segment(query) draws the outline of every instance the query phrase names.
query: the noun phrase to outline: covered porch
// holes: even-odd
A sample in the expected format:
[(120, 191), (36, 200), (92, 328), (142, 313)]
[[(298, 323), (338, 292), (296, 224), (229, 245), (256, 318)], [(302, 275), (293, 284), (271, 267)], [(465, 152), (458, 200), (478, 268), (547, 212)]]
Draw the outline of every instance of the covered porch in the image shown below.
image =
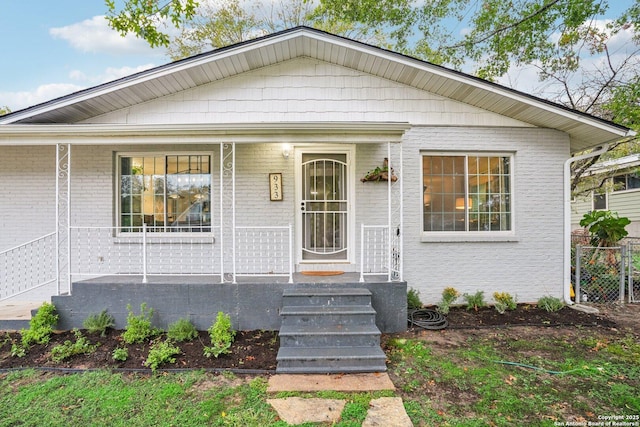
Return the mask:
[[(75, 283), (122, 277), (130, 283), (153, 284), (180, 278), (196, 282), (245, 285), (251, 283), (297, 284), (310, 282), (304, 271), (344, 272), (342, 278), (351, 283), (402, 281), (402, 153), (400, 139), (406, 124), (316, 124), (292, 124), (233, 127), (216, 125), (182, 136), (180, 144), (167, 146), (167, 138), (174, 138), (178, 130), (139, 126), (134, 130), (115, 125), (108, 134), (102, 126), (86, 125), (79, 134), (76, 127), (56, 127), (48, 131), (72, 138), (73, 143), (55, 144), (55, 231), (0, 252), (1, 282), (0, 301), (35, 293), (40, 301), (57, 295), (73, 295)], [(140, 212), (141, 222), (124, 222), (119, 204), (122, 197), (118, 163), (119, 144), (126, 144), (121, 150), (128, 152), (205, 152), (210, 156), (207, 221), (170, 230), (166, 221), (159, 226), (152, 212)], [(304, 153), (319, 153), (312, 160), (324, 159), (326, 153), (345, 153), (344, 186), (347, 196), (323, 202), (339, 206), (328, 216), (304, 197), (299, 176)], [(113, 186), (105, 195), (112, 202), (111, 213), (94, 211), (84, 186), (87, 155), (91, 150), (112, 157), (113, 165), (101, 186)], [(349, 255), (306, 259), (302, 254), (311, 228), (299, 213), (304, 202), (318, 224), (334, 222), (332, 230), (342, 228), (330, 245)], [(383, 156), (398, 179), (374, 184), (361, 184), (359, 179), (368, 170), (381, 164)], [(279, 175), (285, 198), (256, 196), (251, 191), (259, 184), (270, 192), (270, 175)], [(376, 193), (375, 213), (371, 213), (361, 188)], [(259, 147), (265, 158), (255, 158), (255, 150), (249, 147)], [(205, 133), (209, 144), (203, 145), (202, 140)], [(311, 283), (321, 282), (316, 275)]]

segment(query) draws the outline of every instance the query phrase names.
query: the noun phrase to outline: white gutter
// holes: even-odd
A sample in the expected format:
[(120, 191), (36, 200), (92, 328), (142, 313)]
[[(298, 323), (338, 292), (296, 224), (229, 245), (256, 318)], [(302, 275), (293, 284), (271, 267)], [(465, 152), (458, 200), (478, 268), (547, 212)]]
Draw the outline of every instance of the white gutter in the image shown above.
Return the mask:
[(573, 304), (570, 294), (571, 290), (571, 172), (570, 168), (572, 163), (603, 154), (609, 149), (609, 143), (604, 143), (598, 150), (588, 153), (570, 158), (564, 162), (564, 260), (563, 264), (564, 272), (563, 293), (564, 301), (568, 306)]

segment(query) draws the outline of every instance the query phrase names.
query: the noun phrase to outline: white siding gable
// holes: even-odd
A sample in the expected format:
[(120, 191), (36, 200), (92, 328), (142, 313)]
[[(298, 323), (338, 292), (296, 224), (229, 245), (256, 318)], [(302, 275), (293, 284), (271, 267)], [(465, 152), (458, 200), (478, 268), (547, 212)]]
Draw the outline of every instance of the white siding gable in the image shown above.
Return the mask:
[(362, 122), (386, 121), (407, 122), (418, 125), (506, 126), (511, 127), (531, 127), (522, 122), (392, 81), (343, 67), (308, 58), (302, 58), (241, 74), (237, 76), (93, 118), (84, 123), (126, 123), (130, 124), (179, 123), (305, 122), (357, 121)]

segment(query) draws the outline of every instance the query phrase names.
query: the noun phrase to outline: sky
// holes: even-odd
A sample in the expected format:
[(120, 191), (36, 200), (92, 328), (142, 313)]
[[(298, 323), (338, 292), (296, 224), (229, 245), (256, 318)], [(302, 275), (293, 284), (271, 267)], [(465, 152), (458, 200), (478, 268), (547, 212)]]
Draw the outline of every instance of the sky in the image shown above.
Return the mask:
[(161, 65), (170, 61), (163, 50), (153, 50), (143, 41), (131, 36), (124, 38), (109, 28), (103, 17), (106, 11), (104, 0), (0, 0), (0, 107), (7, 106), (14, 111), (155, 66)]
[[(146, 42), (130, 35), (124, 38), (109, 28), (104, 17), (106, 7), (103, 0), (0, 0), (0, 102), (0, 108), (6, 106), (15, 111), (89, 87), (170, 62), (164, 49), (151, 49)], [(533, 70), (516, 70), (501, 82), (533, 94), (538, 81)], [(613, 17), (630, 5), (633, 0), (611, 0)], [(625, 44), (625, 37), (620, 37), (620, 44)]]

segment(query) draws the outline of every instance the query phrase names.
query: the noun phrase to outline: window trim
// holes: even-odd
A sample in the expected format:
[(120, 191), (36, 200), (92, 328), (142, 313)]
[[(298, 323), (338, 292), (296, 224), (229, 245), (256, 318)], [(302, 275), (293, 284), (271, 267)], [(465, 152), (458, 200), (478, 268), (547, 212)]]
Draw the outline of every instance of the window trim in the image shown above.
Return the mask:
[[(161, 156), (165, 157), (172, 156), (196, 156), (198, 155), (209, 156), (209, 168), (211, 179), (211, 183), (209, 199), (213, 203), (213, 184), (214, 172), (213, 167), (215, 159), (213, 151), (199, 151), (186, 150), (182, 151), (132, 151), (114, 152), (115, 169), (114, 184), (114, 202), (113, 225), (115, 229), (115, 236), (119, 238), (134, 237), (142, 237), (142, 232), (133, 231), (125, 232), (122, 231), (120, 206), (121, 200), (121, 157), (142, 157)], [(180, 231), (170, 232), (166, 231), (147, 233), (147, 238), (160, 237), (168, 237), (196, 239), (200, 237), (205, 241), (210, 241), (215, 236), (214, 232), (215, 226), (213, 220), (213, 206), (211, 206), (212, 221), (208, 232), (196, 232)]]
[[(420, 208), (420, 242), (444, 243), (449, 242), (515, 242), (519, 241), (516, 231), (515, 204), (516, 204), (515, 189), (515, 171), (516, 167), (515, 162), (516, 153), (508, 151), (493, 152), (471, 151), (441, 151), (421, 150), (419, 154), (418, 166), (420, 171), (419, 191), (420, 197), (418, 197)], [(510, 216), (511, 230), (468, 231), (424, 231), (424, 205), (422, 196), (424, 183), (423, 160), (425, 156), (462, 156), (466, 159), (473, 156), (490, 157), (509, 157)], [(465, 193), (468, 194), (468, 162), (465, 161)], [(469, 214), (468, 209), (465, 212), (465, 221), (468, 222)]]

